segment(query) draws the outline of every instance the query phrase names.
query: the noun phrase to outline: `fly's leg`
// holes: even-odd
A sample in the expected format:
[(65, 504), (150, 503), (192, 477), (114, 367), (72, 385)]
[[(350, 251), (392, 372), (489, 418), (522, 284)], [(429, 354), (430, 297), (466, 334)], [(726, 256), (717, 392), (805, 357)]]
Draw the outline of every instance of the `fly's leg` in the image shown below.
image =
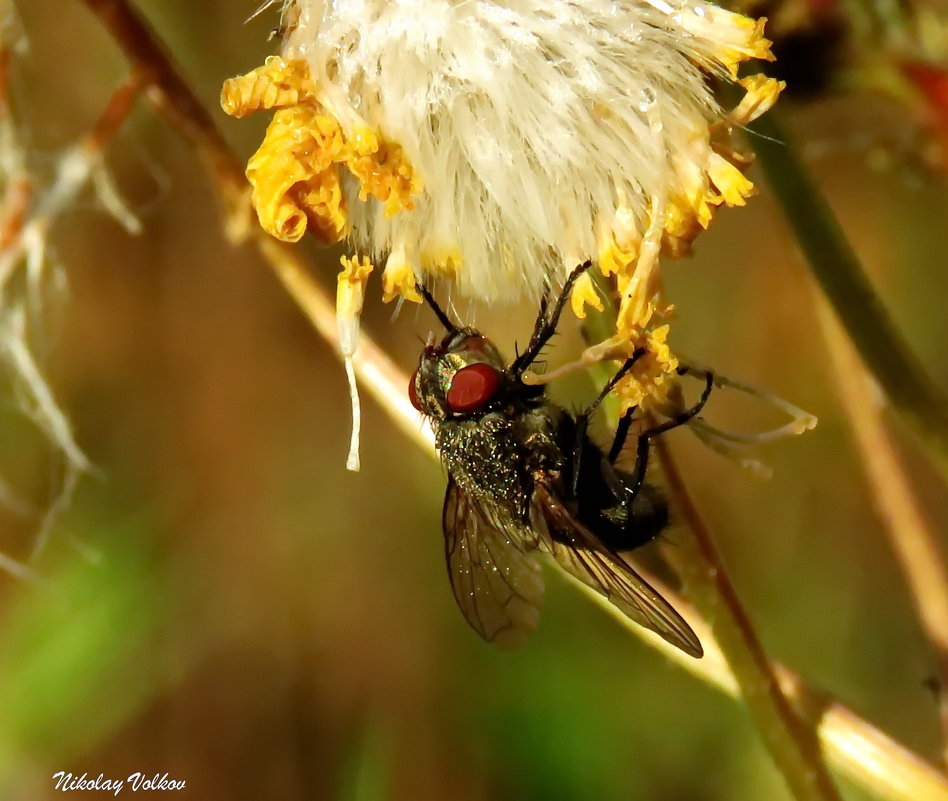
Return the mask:
[(706, 403), (714, 386), (714, 375), (709, 372), (706, 375), (706, 385), (699, 399), (692, 407), (677, 415), (673, 418), (659, 425), (645, 431), (639, 436), (652, 437), (661, 434), (685, 424), (698, 415)]
[(416, 283), (416, 288), (423, 297), (448, 333), (452, 333), (458, 330), (457, 326), (453, 324), (449, 317), (435, 300), (429, 290), (422, 283)]
[[(714, 376), (709, 372), (706, 377), (706, 386), (699, 399), (693, 406), (666, 422), (646, 430), (638, 436), (635, 467), (632, 472), (632, 479), (631, 484), (628, 488), (630, 493), (629, 501), (631, 505), (644, 483), (650, 446), (650, 440), (654, 437), (685, 424), (698, 415), (706, 403), (713, 388)], [(616, 437), (610, 450), (610, 461), (614, 461), (613, 453), (616, 458), (623, 447), (628, 431), (628, 424), (623, 427), (621, 420)], [(622, 420), (625, 421), (629, 416), (628, 411)]]
[[(627, 359), (616, 373), (602, 389), (591, 405), (581, 414), (577, 416), (576, 440), (573, 455), (572, 494), (574, 498), (577, 493), (582, 454), (588, 428), (589, 419), (602, 402), (634, 365), (647, 351), (643, 348), (638, 348), (633, 352), (632, 356)], [(628, 432), (628, 422), (624, 429)], [(615, 460), (610, 457), (610, 462)]]
[(613, 441), (608, 454), (608, 459), (611, 464), (614, 464), (625, 444), (631, 424), (633, 416), (638, 407), (634, 406), (628, 408), (620, 419), (616, 429)]
[(574, 269), (565, 282), (562, 290), (554, 305), (551, 313), (547, 316), (548, 304), (546, 294), (542, 299), (540, 309), (530, 341), (526, 350), (515, 359), (510, 367), (510, 372), (515, 378), (519, 379), (524, 371), (533, 363), (554, 333), (558, 325), (559, 319), (568, 299), (573, 286), (578, 279), (591, 265), (591, 261), (586, 261)]

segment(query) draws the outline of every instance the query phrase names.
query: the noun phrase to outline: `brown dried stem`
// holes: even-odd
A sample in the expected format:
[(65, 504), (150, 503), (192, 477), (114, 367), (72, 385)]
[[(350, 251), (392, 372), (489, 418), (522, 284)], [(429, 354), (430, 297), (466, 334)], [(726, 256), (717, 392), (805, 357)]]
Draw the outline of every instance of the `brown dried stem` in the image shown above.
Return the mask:
[[(149, 84), (148, 96), (159, 112), (187, 138), (204, 159), (227, 213), (225, 225), (233, 237), (252, 242), (323, 338), (336, 347), (337, 335), (333, 305), (329, 295), (310, 277), (308, 267), (296, 250), (276, 242), (249, 221), (251, 212), (242, 166), (226, 145), (206, 110), (201, 106), (150, 29), (125, 0), (82, 0), (103, 22)], [(781, 685), (791, 689), (799, 710), (807, 710), (806, 720), (812, 727), (807, 737), (819, 736), (833, 762), (858, 782), (883, 798), (895, 801), (948, 801), (948, 780), (928, 764), (842, 706), (811, 689), (790, 671), (777, 667)], [(363, 337), (356, 363), (357, 376), (401, 428), (434, 456), (432, 440), (406, 398), (406, 377), (369, 338)], [(701, 634), (708, 655), (702, 660), (687, 659), (688, 670), (730, 694), (737, 695), (737, 681), (725, 661), (712, 655), (721, 651), (711, 631)], [(631, 628), (662, 648), (661, 642), (637, 626)], [(619, 614), (606, 601), (594, 598), (614, 614)]]
[(948, 557), (920, 506), (884, 418), (885, 404), (856, 352), (821, 298), (819, 305), (821, 325), (831, 357), (833, 372), (842, 407), (847, 418), (871, 492), (872, 500), (906, 581), (923, 630), (930, 644), (936, 664), (939, 713), (943, 736), (943, 763), (948, 766)]
[(672, 503), (693, 536), (685, 538), (673, 561), (685, 584), (711, 622), (711, 628), (737, 682), (741, 695), (755, 719), (759, 732), (797, 799), (841, 799), (826, 769), (814, 728), (805, 724), (792, 707), (780, 686), (774, 667), (766, 655), (726, 570), (711, 533), (689, 492), (664, 440), (659, 439), (656, 444)]

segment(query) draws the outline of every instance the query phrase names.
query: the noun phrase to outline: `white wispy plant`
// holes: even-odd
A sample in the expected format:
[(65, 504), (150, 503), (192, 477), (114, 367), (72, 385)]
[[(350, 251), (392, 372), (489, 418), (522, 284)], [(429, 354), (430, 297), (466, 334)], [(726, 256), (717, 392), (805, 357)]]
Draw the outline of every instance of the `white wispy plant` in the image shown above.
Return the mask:
[[(650, 353), (623, 384), (628, 405), (664, 395), (661, 385), (678, 364), (664, 344), (667, 329), (656, 269), (660, 252), (681, 256), (720, 204), (742, 205), (753, 188), (741, 171), (750, 160), (732, 147), (731, 130), (764, 112), (776, 99), (782, 84), (756, 75), (740, 81), (747, 95), (735, 110), (723, 111), (712, 94), (708, 76), (737, 81), (738, 66), (746, 60), (771, 58), (762, 23), (705, 2), (652, 0), (291, 0), (283, 5), (283, 52), (249, 74), (224, 84), (222, 106), (236, 117), (261, 109), (277, 110), (263, 143), (247, 167), (262, 225), (281, 240), (297, 241), (307, 230), (327, 243), (348, 237), (361, 259), (345, 259), (338, 300), (344, 354), (354, 353), (363, 293), (374, 263), (383, 264), (383, 297), (420, 301), (415, 282), (437, 277), (462, 296), (493, 303), (535, 297), (543, 286), (560, 282), (576, 264), (592, 257), (605, 275), (615, 275), (620, 309), (616, 334), (599, 355), (619, 356), (643, 345)], [(585, 304), (600, 305), (589, 275), (573, 291), (573, 309), (582, 317)]]

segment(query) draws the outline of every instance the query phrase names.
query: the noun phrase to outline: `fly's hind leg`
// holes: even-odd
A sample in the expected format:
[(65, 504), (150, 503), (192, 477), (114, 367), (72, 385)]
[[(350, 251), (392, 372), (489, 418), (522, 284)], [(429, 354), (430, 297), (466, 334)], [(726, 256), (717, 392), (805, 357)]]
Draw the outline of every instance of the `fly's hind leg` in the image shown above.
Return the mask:
[[(706, 385), (698, 401), (691, 407), (662, 424), (655, 426), (643, 432), (640, 436), (653, 437), (686, 424), (700, 413), (707, 401), (714, 387), (714, 375), (710, 372), (706, 372)], [(686, 374), (689, 368), (684, 368), (679, 374)]]
[[(575, 447), (573, 452), (572, 495), (576, 496), (578, 489), (578, 482), (583, 451), (587, 435), (589, 419), (602, 402), (634, 365), (646, 352), (644, 348), (638, 348), (624, 363), (616, 373), (602, 389), (592, 403), (584, 412), (577, 416)], [(625, 423), (625, 430), (628, 431), (628, 423)], [(610, 454), (610, 462), (614, 461)]]
[[(635, 465), (632, 471), (632, 480), (629, 488), (631, 495), (630, 504), (641, 489), (645, 478), (650, 447), (650, 440), (654, 437), (685, 424), (698, 415), (706, 403), (713, 388), (714, 374), (708, 373), (706, 377), (706, 385), (698, 401), (691, 407), (666, 422), (648, 429), (639, 434), (637, 440)], [(619, 423), (609, 455), (610, 462), (614, 463), (624, 446), (635, 407), (630, 407), (623, 416)]]

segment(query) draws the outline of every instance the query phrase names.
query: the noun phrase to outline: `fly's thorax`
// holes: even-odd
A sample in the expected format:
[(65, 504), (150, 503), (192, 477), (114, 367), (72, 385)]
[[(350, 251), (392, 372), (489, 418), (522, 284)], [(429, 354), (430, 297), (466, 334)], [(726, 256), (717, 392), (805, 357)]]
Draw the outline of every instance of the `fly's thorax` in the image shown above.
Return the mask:
[(436, 445), (449, 471), (464, 491), (509, 511), (510, 515), (521, 516), (528, 507), (532, 496), (535, 477), (540, 474), (558, 473), (563, 463), (563, 456), (556, 442), (556, 417), (562, 412), (552, 405), (520, 406), (514, 404), (480, 416), (463, 419), (446, 419), (435, 422)]
[(526, 468), (527, 451), (515, 436), (515, 419), (499, 410), (474, 418), (441, 420), (434, 424), (437, 448), (447, 468), (462, 489), (475, 497), (510, 510), (511, 514), (523, 507), (531, 492), (532, 482)]

